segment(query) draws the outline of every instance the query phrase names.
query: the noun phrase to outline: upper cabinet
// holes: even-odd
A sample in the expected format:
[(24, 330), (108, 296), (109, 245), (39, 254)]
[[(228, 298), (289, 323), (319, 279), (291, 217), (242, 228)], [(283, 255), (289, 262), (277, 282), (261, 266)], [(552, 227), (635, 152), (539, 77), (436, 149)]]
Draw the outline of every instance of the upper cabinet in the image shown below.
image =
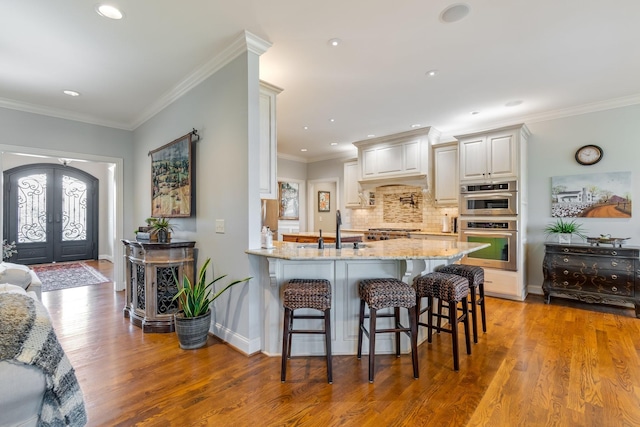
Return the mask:
[(526, 140), (529, 134), (527, 128), (521, 124), (485, 132), (456, 136), (459, 141), (460, 181), (485, 181), (510, 178), (518, 178), (521, 172), (521, 157), (522, 153), (521, 146)]
[(359, 165), (357, 160), (344, 162), (344, 185), (345, 207), (360, 207), (361, 203), (359, 187)]
[(277, 199), (277, 143), (276, 120), (276, 96), (283, 90), (277, 87), (261, 81), (260, 84), (260, 167), (259, 171), (260, 175), (260, 197), (266, 199)]
[(439, 145), (433, 147), (433, 169), (434, 201), (436, 205), (456, 205), (458, 202), (459, 191), (458, 160), (458, 142)]
[(392, 135), (357, 142), (353, 143), (358, 149), (358, 159), (360, 167), (360, 179), (362, 183), (367, 181), (384, 183), (386, 181), (405, 178), (418, 180), (425, 179), (428, 173), (429, 152), (430, 144), (438, 139), (439, 131), (429, 127)]

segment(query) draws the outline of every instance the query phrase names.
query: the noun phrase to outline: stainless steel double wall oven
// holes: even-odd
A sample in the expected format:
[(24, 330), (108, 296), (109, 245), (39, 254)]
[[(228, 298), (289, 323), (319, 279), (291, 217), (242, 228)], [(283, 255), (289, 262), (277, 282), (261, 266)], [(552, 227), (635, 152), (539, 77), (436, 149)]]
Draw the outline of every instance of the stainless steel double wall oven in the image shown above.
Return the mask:
[(465, 264), (508, 270), (517, 270), (517, 265), (518, 201), (517, 181), (506, 181), (504, 182), (480, 183), (466, 183), (461, 186), (460, 203), (460, 220), (459, 235), (461, 241), (485, 243), (490, 243), (490, 247), (470, 254), (461, 261)]

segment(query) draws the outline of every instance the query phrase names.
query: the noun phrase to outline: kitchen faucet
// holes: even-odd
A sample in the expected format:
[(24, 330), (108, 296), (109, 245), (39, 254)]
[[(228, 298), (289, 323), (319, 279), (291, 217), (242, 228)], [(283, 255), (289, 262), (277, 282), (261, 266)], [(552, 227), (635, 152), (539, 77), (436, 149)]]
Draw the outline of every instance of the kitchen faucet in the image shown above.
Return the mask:
[(340, 227), (342, 224), (341, 215), (340, 210), (336, 210), (336, 238), (335, 247), (336, 249), (340, 249), (342, 248), (341, 241)]

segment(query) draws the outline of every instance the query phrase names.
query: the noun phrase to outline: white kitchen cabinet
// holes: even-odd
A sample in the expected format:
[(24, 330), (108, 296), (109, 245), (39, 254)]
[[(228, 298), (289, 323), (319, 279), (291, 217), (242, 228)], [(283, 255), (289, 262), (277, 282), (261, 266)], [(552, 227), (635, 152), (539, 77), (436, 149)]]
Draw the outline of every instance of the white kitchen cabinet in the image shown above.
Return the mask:
[(458, 156), (458, 146), (456, 142), (452, 144), (445, 144), (433, 147), (433, 159), (434, 163), (433, 172), (433, 191), (434, 201), (436, 205), (457, 205), (459, 193)]
[(344, 185), (345, 207), (360, 207), (361, 203), (359, 187), (359, 164), (357, 160), (344, 162)]
[(260, 179), (260, 197), (266, 199), (276, 199), (278, 195), (277, 184), (277, 143), (276, 120), (276, 97), (282, 90), (282, 89), (261, 81), (260, 86), (260, 165), (259, 169)]
[(526, 140), (528, 133), (522, 124), (490, 131), (458, 136), (455, 137), (459, 140), (460, 181), (486, 181), (499, 179), (518, 178), (520, 174), (520, 166), (521, 146)]
[(382, 183), (386, 180), (399, 178), (422, 179), (427, 177), (430, 144), (439, 137), (439, 132), (432, 128), (422, 128), (411, 131), (357, 142), (353, 143), (358, 149), (358, 159), (360, 166), (360, 182), (373, 181)]

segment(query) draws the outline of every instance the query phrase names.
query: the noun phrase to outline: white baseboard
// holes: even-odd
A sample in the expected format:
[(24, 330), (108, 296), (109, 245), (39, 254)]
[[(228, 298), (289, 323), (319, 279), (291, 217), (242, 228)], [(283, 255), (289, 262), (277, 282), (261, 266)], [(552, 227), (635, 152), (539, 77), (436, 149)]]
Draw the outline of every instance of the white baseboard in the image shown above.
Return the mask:
[(218, 323), (214, 323), (212, 330), (212, 333), (216, 336), (234, 347), (246, 355), (251, 355), (261, 351), (261, 338), (250, 340), (243, 336), (242, 336)]

